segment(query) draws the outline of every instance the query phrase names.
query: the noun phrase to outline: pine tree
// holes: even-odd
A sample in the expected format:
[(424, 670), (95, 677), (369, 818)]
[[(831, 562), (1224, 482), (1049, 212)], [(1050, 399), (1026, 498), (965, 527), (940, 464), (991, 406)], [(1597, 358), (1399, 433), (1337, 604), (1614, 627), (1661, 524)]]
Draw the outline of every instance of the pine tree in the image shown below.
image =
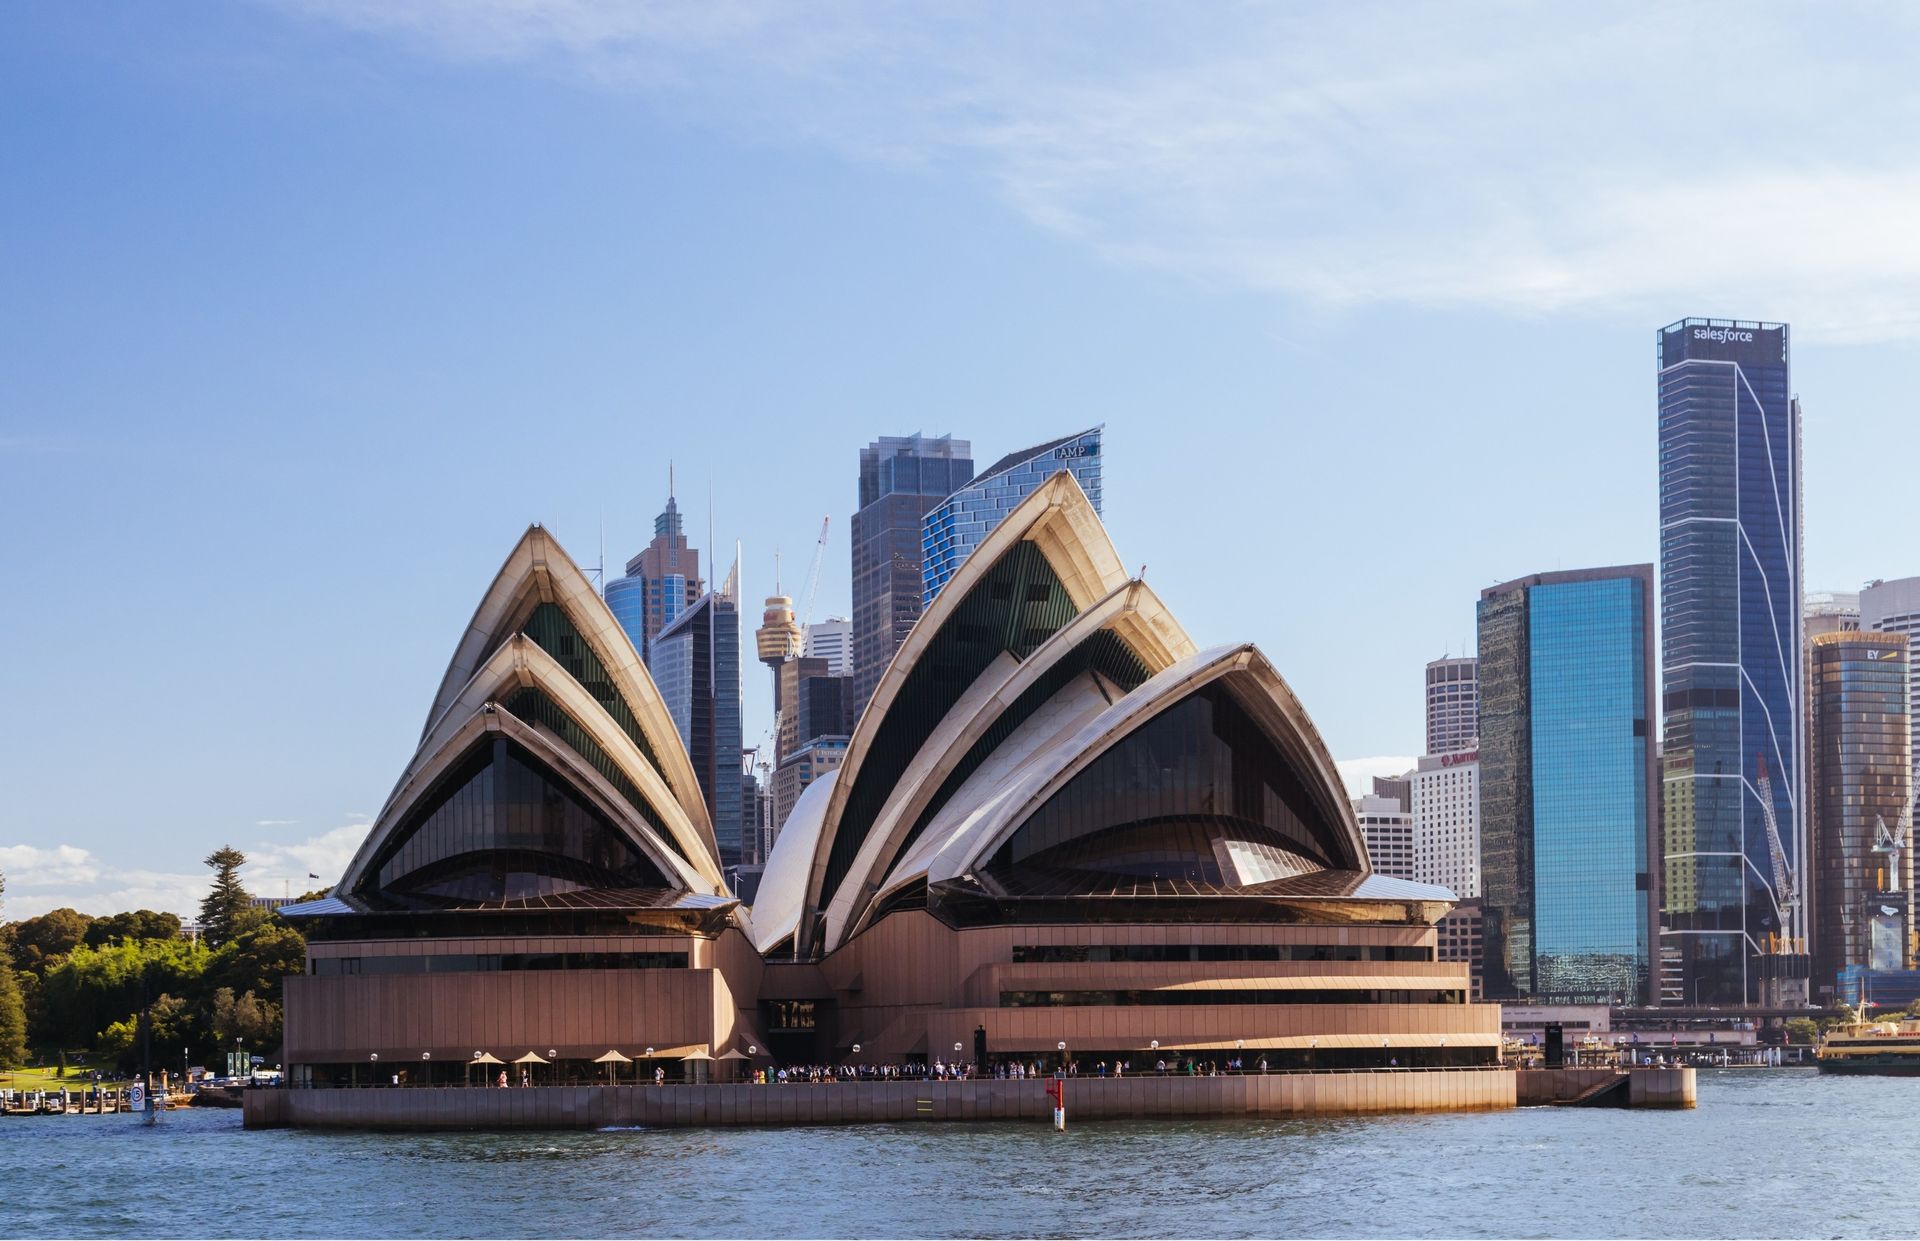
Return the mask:
[[(4, 945), (0, 943), (0, 1069), (18, 1068), (27, 1062), (27, 1019), (24, 998)], [(4, 875), (0, 873), (0, 896), (4, 896), (5, 886)]]
[(20, 1067), (27, 1062), (27, 1019), (24, 998), (8, 956), (0, 949), (0, 1068), (9, 1069)]
[(250, 906), (250, 898), (240, 881), (238, 871), (247, 859), (242, 852), (228, 846), (216, 851), (204, 861), (215, 873), (212, 889), (201, 903), (199, 920), (203, 939), (210, 948), (217, 948), (232, 939)]

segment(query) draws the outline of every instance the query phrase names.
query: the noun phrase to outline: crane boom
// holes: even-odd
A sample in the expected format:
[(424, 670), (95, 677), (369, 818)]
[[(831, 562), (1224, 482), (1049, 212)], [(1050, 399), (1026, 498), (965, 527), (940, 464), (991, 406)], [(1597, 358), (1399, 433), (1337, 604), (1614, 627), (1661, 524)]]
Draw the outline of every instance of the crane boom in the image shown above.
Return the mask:
[[(1791, 924), (1797, 901), (1796, 878), (1787, 860), (1777, 824), (1770, 779), (1764, 755), (1756, 755), (1757, 763), (1756, 791), (1759, 797), (1765, 827), (1774, 882), (1784, 923)], [(1793, 926), (1783, 925), (1783, 934), (1791, 937)]]
[(803, 627), (810, 625), (813, 618), (815, 601), (824, 554), (827, 543), (830, 518), (830, 514), (824, 517), (809, 572), (800, 620)]

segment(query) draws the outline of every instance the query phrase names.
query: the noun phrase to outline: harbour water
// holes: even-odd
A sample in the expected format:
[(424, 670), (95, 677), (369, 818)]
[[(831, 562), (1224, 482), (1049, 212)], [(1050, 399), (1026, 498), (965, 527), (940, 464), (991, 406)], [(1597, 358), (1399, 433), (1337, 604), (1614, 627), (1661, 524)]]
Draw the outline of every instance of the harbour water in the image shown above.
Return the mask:
[(13, 1237), (898, 1236), (1760, 1237), (1909, 1234), (1914, 1230), (1913, 1175), (1904, 1156), (1907, 1129), (1920, 1108), (1920, 1078), (1835, 1078), (1793, 1070), (1701, 1071), (1697, 1111), (1641, 1111), (1553, 1108), (1496, 1113), (1252, 1122), (1086, 1123), (1058, 1136), (1039, 1124), (921, 1124), (836, 1128), (394, 1135), (242, 1130), (236, 1111), (181, 1110), (151, 1129), (128, 1117), (0, 1119), (0, 1235)]

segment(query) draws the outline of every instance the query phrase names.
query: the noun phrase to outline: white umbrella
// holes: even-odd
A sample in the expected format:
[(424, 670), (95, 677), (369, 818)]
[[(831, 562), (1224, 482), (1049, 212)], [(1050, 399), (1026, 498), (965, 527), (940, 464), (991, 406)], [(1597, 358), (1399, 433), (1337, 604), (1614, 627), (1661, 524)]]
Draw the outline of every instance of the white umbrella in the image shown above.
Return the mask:
[(516, 1058), (511, 1062), (516, 1065), (529, 1066), (535, 1064), (546, 1065), (552, 1062), (532, 1051), (528, 1051), (525, 1055)]

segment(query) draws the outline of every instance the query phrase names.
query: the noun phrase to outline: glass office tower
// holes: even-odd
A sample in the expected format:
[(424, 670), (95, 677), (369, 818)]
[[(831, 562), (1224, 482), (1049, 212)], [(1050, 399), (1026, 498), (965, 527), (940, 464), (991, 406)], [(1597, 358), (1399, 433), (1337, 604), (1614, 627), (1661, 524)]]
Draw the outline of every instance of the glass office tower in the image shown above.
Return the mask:
[(740, 865), (752, 826), (750, 808), (742, 800), (742, 718), (739, 614), (732, 574), (723, 589), (705, 594), (661, 631), (653, 641), (649, 670), (689, 752), (712, 821), (722, 866), (730, 868)]
[[(1680, 993), (1690, 1004), (1804, 1003), (1807, 974), (1805, 910), (1786, 893), (1805, 886), (1804, 735), (1799, 408), (1791, 395), (1787, 325), (1687, 318), (1658, 333), (1665, 828), (1665, 909), (1662, 947), (1678, 964)], [(1776, 873), (1761, 788), (1770, 791), (1770, 807), (1787, 873)]]
[(968, 441), (917, 435), (880, 438), (859, 452), (858, 507), (851, 521), (851, 553), (853, 714), (857, 717), (921, 612), (923, 520), (928, 511), (966, 484), (974, 474)]
[(1478, 612), (1479, 644), (1482, 883), (1488, 997), (1567, 1003), (1642, 1003), (1651, 1001), (1650, 936), (1659, 909), (1653, 867), (1657, 771), (1650, 718), (1653, 678), (1652, 565), (1538, 574), (1483, 591)]
[(1826, 1002), (1847, 989), (1838, 981), (1845, 969), (1899, 970), (1911, 967), (1913, 930), (1911, 841), (1895, 841), (1896, 831), (1911, 802), (1907, 640), (1904, 634), (1839, 630), (1810, 638), (1810, 835), (1813, 842), (1809, 918), (1817, 934), (1813, 999)]
[(1096, 514), (1102, 513), (1102, 426), (1011, 453), (926, 513), (923, 525), (923, 606), (930, 603), (970, 553), (1007, 514), (1053, 474), (1069, 470), (1088, 497)]
[(645, 549), (626, 563), (626, 576), (605, 582), (602, 593), (609, 607), (645, 661), (651, 659), (651, 645), (660, 632), (697, 601), (705, 589), (699, 574), (699, 552), (688, 545), (681, 514), (671, 490), (662, 512), (655, 518), (655, 536)]

